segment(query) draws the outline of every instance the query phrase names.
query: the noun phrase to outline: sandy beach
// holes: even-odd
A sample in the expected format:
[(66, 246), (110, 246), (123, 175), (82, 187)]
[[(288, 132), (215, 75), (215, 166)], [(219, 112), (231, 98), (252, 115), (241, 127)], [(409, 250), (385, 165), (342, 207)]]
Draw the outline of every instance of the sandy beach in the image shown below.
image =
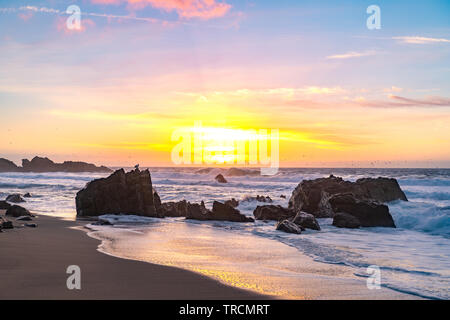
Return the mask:
[[(0, 300), (15, 299), (201, 299), (260, 299), (265, 297), (260, 295), (226, 286), (216, 281), (185, 270), (117, 258), (98, 252), (96, 249), (100, 242), (88, 236), (83, 230), (83, 226), (87, 222), (75, 222), (41, 215), (34, 219), (39, 228), (19, 228), (5, 231), (0, 234), (1, 243), (0, 250)], [(69, 276), (65, 271), (69, 265), (78, 265), (81, 269), (81, 290), (67, 290), (66, 281)]]
[[(216, 299), (265, 299), (273, 297), (224, 285), (220, 282), (196, 273), (177, 268), (118, 258), (97, 251), (100, 241), (87, 236), (86, 221), (72, 221), (41, 215), (34, 219), (39, 228), (17, 228), (1, 233), (0, 262), (0, 299), (191, 299), (195, 300)], [(358, 282), (342, 280), (337, 277), (306, 274), (302, 283), (305, 299), (416, 299), (417, 297), (400, 293), (389, 289), (367, 290), (363, 281)], [(81, 269), (81, 290), (67, 290), (66, 281), (69, 276), (66, 272), (68, 265), (78, 265)], [(311, 265), (305, 265), (305, 270), (310, 269)]]

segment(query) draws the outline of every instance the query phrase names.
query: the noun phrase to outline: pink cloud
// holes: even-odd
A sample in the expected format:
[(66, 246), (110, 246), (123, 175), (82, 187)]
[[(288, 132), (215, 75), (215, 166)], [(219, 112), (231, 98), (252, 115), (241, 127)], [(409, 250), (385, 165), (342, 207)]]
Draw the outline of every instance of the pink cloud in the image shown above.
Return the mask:
[(95, 22), (90, 19), (83, 18), (81, 21), (81, 28), (79, 29), (71, 29), (67, 28), (67, 18), (62, 17), (58, 17), (56, 21), (56, 26), (58, 31), (63, 32), (66, 34), (73, 34), (85, 32), (88, 28), (91, 28), (95, 26)]
[(161, 9), (169, 12), (172, 11), (176, 11), (179, 16), (185, 18), (192, 18), (209, 19), (225, 16), (231, 8), (231, 5), (224, 2), (220, 2), (216, 0), (91, 0), (93, 4), (114, 5), (127, 2), (132, 8), (138, 9), (149, 5), (155, 8)]
[(26, 12), (24, 13), (19, 13), (18, 16), (24, 21), (28, 21), (32, 16), (33, 18), (33, 13), (31, 12)]

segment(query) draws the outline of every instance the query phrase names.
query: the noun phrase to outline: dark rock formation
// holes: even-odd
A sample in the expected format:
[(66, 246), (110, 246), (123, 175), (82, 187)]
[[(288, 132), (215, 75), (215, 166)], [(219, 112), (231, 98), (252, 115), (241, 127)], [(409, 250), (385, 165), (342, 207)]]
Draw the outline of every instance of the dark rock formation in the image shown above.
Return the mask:
[(215, 178), (216, 181), (220, 183), (227, 183), (227, 181), (223, 176), (222, 174), (218, 174)]
[(37, 226), (37, 224), (33, 223), (27, 223), (29, 224), (24, 224), (25, 227), (36, 228)]
[(20, 169), (16, 164), (9, 160), (2, 158), (0, 158), (0, 172), (16, 172), (20, 171)]
[(276, 226), (276, 230), (282, 231), (288, 233), (301, 234), (302, 231), (300, 227), (294, 223), (288, 220), (284, 220), (279, 222), (278, 223)]
[(98, 167), (93, 164), (82, 162), (66, 161), (62, 163), (55, 163), (51, 160), (47, 158), (39, 157), (35, 157), (30, 161), (24, 158), (22, 161), (22, 170), (26, 172), (103, 172), (108, 173), (113, 171), (105, 166)]
[(6, 211), (5, 215), (15, 217), (15, 218), (23, 216), (32, 216), (32, 214), (26, 209), (22, 207), (17, 205), (13, 205)]
[(12, 222), (10, 221), (6, 221), (4, 220), (1, 224), (1, 228), (4, 229), (13, 229), (14, 227)]
[(166, 202), (161, 204), (161, 208), (160, 211), (163, 216), (168, 217), (186, 217), (188, 212), (188, 203), (185, 199), (181, 201), (177, 202)]
[(307, 229), (317, 230), (321, 230), (318, 222), (315, 217), (311, 214), (310, 214), (303, 212), (299, 212), (295, 217), (290, 220), (291, 221), (302, 228)]
[(21, 197), (21, 195), (20, 194), (12, 194), (7, 196), (6, 201), (13, 203), (21, 203), (26, 201)]
[(396, 200), (400, 200), (407, 201), (407, 197), (401, 189), (396, 179), (379, 177), (380, 178), (363, 178), (359, 179), (354, 183), (361, 189), (360, 193), (356, 192), (355, 194), (359, 195), (364, 198), (375, 200), (379, 202), (388, 202)]
[(354, 216), (350, 214), (341, 212), (339, 212), (334, 215), (333, 221), (333, 225), (337, 227), (344, 228), (359, 228), (361, 225), (359, 219)]
[(11, 206), (12, 205), (5, 201), (0, 201), (0, 210), (6, 210), (10, 208)]
[(0, 158), (0, 172), (102, 172), (109, 173), (113, 171), (105, 166), (98, 167), (93, 164), (82, 162), (66, 161), (63, 163), (55, 163), (51, 160), (47, 158), (39, 157), (34, 157), (31, 161), (26, 159), (22, 159), (22, 167), (19, 167), (11, 161), (6, 159)]
[(154, 204), (156, 212), (160, 213), (162, 210), (162, 205), (161, 200), (155, 188), (152, 187), (152, 191), (153, 195)]
[[(391, 227), (395, 228), (395, 224), (387, 206), (383, 204), (370, 200), (363, 200), (357, 199), (353, 194), (348, 193), (344, 194), (338, 194), (333, 196), (328, 200), (334, 212), (346, 213), (351, 215), (358, 219), (362, 227)], [(339, 218), (336, 223), (338, 223), (342, 218)]]
[(116, 171), (108, 177), (94, 180), (88, 183), (85, 188), (78, 192), (76, 196), (76, 207), (78, 216), (97, 216), (105, 214), (130, 214), (153, 217), (164, 217), (156, 211), (154, 195), (150, 173), (148, 170), (142, 171), (137, 169), (127, 173), (122, 169)]
[(186, 219), (203, 220), (221, 220), (219, 219), (214, 219), (212, 215), (212, 212), (206, 208), (204, 203), (202, 200), (201, 204), (187, 202), (186, 205)]
[(254, 219), (241, 214), (240, 211), (232, 207), (214, 200), (213, 205), (212, 212), (213, 220), (223, 220), (237, 222), (254, 222)]
[(234, 208), (238, 207), (239, 205), (239, 201), (234, 198), (230, 199), (232, 200), (227, 200), (226, 199), (225, 204), (230, 206)]
[(256, 201), (260, 202), (264, 202), (271, 203), (273, 202), (271, 198), (268, 196), (257, 195), (256, 197)]
[(284, 195), (280, 195), (280, 198), (285, 199), (286, 199), (286, 196)]
[(240, 213), (240, 211), (228, 205), (215, 201), (213, 202), (213, 206), (212, 211), (206, 208), (203, 201), (199, 204), (193, 204), (185, 201), (181, 206), (182, 210), (184, 210), (184, 205), (185, 203), (186, 217), (187, 219), (204, 220), (202, 221), (213, 220), (221, 221), (242, 222), (253, 222), (254, 220), (245, 216)]
[(278, 205), (265, 205), (263, 206), (257, 206), (253, 213), (253, 214), (257, 220), (273, 220), (278, 221), (294, 217), (296, 212), (292, 210)]
[(272, 203), (273, 201), (269, 196), (257, 195), (256, 197), (252, 196), (248, 196), (243, 199), (243, 201), (254, 201), (266, 203)]
[(302, 211), (313, 214), (317, 217), (332, 217), (334, 213), (329, 203), (330, 197), (336, 194), (347, 193), (353, 193), (357, 199), (365, 199), (383, 202), (398, 200), (407, 200), (406, 197), (395, 179), (383, 178), (379, 178), (375, 179), (369, 178), (360, 179), (355, 182), (345, 181), (341, 178), (332, 175), (327, 178), (321, 178), (313, 180), (304, 180), (295, 188), (289, 201), (289, 207), (297, 212)]
[(31, 198), (32, 197), (30, 193), (26, 193), (26, 195), (25, 193), (23, 197), (26, 198)]

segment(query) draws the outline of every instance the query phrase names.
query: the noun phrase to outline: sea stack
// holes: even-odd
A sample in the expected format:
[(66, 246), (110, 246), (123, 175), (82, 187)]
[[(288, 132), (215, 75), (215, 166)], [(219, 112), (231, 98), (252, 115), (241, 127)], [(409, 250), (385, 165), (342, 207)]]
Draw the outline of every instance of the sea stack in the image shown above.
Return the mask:
[(94, 180), (88, 183), (85, 188), (78, 192), (76, 196), (76, 202), (77, 216), (97, 216), (105, 214), (129, 214), (153, 217), (164, 217), (155, 207), (154, 191), (149, 170), (141, 171), (137, 169), (127, 173), (122, 169), (116, 171), (108, 177)]

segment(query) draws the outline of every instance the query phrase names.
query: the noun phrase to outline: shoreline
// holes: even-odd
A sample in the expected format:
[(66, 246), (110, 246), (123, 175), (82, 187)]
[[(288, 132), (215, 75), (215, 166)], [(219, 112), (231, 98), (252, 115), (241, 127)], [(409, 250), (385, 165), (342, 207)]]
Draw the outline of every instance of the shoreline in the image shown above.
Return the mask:
[[(305, 294), (294, 298), (261, 293), (254, 290), (243, 289), (209, 275), (178, 266), (171, 266), (119, 256), (103, 250), (109, 244), (89, 234), (94, 231), (87, 227), (88, 221), (72, 221), (44, 215), (39, 215), (34, 219), (39, 228), (17, 228), (0, 234), (3, 244), (0, 248), (0, 300), (19, 299), (86, 299), (101, 300), (105, 299), (196, 300), (310, 299), (421, 299), (420, 297), (384, 288), (380, 290), (366, 290), (365, 280), (359, 281), (339, 278), (335, 275), (306, 274), (301, 280), (301, 287)], [(66, 272), (68, 265), (79, 265), (81, 270), (81, 290), (67, 290), (66, 281), (69, 276)], [(332, 273), (341, 268), (315, 262)], [(307, 263), (305, 270), (310, 269), (311, 265)]]
[[(351, 268), (347, 266), (319, 262), (285, 243), (257, 236), (229, 234), (209, 225), (204, 232), (197, 224), (182, 221), (166, 223), (163, 219), (163, 225), (152, 227), (131, 226), (127, 228), (111, 228), (107, 226), (94, 227), (88, 235), (102, 241), (99, 251), (116, 257), (183, 269), (212, 278), (228, 286), (250, 290), (276, 299), (299, 300), (399, 300), (406, 299), (419, 300), (427, 298), (382, 286), (379, 290), (369, 290), (366, 285), (366, 278), (356, 276)], [(185, 228), (189, 228), (189, 233), (182, 235)], [(278, 259), (285, 259), (281, 265)], [(257, 243), (256, 247), (250, 244)]]
[[(32, 300), (37, 299), (54, 300), (58, 299), (69, 300), (87, 299), (92, 300), (116, 299), (157, 300), (212, 300), (219, 299), (230, 300), (253, 299), (266, 299), (270, 298), (259, 294), (223, 285), (217, 281), (192, 272), (180, 269), (114, 257), (97, 251), (100, 241), (88, 236), (84, 229), (85, 222), (64, 220), (59, 218), (42, 215), (38, 215), (33, 221), (38, 224), (38, 228), (17, 228), (1, 233), (0, 260), (0, 300), (12, 300), (17, 299)], [(81, 270), (81, 290), (67, 290), (66, 282), (69, 275), (66, 271), (69, 265), (78, 265)]]

